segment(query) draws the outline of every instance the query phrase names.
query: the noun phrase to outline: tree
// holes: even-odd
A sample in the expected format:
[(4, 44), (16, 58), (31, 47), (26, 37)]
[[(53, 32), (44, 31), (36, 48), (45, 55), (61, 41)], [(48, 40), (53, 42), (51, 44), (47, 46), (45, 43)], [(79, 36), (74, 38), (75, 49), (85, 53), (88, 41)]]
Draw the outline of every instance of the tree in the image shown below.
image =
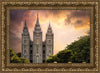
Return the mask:
[(19, 57), (21, 57), (21, 53), (19, 53), (15, 54)]
[(21, 63), (30, 63), (29, 60), (28, 60), (24, 58), (20, 57)]
[(59, 57), (58, 59), (57, 55), (53, 55), (55, 56), (49, 56), (49, 58), (44, 62), (49, 63), (53, 63), (54, 61), (59, 62), (60, 62)]
[(10, 49), (10, 63), (30, 63), (29, 60), (25, 59), (27, 58), (22, 58), (21, 55), (21, 53), (16, 54), (18, 55), (15, 54), (14, 49)]
[(66, 47), (68, 51), (69, 50), (73, 50), (72, 51), (74, 55), (72, 57), (71, 61), (77, 63), (77, 62), (80, 63), (84, 61), (89, 63), (90, 61), (90, 36), (89, 35), (87, 36), (80, 37), (80, 39), (79, 40), (74, 42)]
[(70, 62), (77, 63), (87, 62), (88, 64), (90, 61), (90, 36), (88, 35), (86, 36), (80, 37), (79, 40), (73, 42), (69, 45), (66, 46), (66, 48), (55, 55), (54, 56), (50, 56), (46, 61), (46, 62), (53, 63), (55, 61), (57, 61), (59, 63), (66, 63), (70, 61)]

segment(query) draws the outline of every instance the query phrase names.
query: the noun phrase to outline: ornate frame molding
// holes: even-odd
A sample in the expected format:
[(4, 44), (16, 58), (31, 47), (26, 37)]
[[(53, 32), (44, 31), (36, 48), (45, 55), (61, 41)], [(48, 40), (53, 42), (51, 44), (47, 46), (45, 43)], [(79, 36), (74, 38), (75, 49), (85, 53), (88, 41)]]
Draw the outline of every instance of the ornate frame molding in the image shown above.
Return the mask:
[[(2, 16), (2, 71), (98, 71), (98, 44), (99, 46), (98, 41), (98, 24), (99, 26), (98, 21), (98, 2), (1, 2), (2, 6), (2, 12), (1, 10)], [(81, 64), (83, 63), (75, 63), (67, 64), (63, 63), (55, 64), (50, 63), (44, 64), (13, 64), (15, 63), (11, 64), (9, 61), (9, 50), (8, 52), (9, 48), (9, 24), (10, 26), (9, 17), (10, 9), (63, 9), (61, 10), (68, 9), (90, 9), (91, 11), (91, 46), (92, 44), (91, 48), (92, 52), (91, 50), (91, 63)]]

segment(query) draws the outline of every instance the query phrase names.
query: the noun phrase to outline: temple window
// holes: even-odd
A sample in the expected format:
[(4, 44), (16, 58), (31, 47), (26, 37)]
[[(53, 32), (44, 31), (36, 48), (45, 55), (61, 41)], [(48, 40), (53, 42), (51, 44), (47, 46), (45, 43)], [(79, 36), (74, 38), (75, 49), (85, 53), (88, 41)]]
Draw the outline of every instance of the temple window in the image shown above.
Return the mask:
[(24, 50), (24, 54), (26, 54), (26, 50)]
[(39, 61), (39, 56), (37, 56), (37, 64)]
[(32, 45), (30, 45), (30, 48), (32, 48)]
[(26, 58), (28, 56), (25, 55), (24, 57)]
[(27, 45), (24, 45), (24, 49), (28, 48), (27, 47)]
[(45, 54), (45, 50), (43, 50), (43, 54)]
[(32, 50), (30, 50), (30, 54), (32, 54)]
[(51, 43), (51, 40), (48, 40), (49, 43)]
[(32, 62), (34, 61), (30, 60), (31, 63), (34, 63)]
[(45, 45), (42, 46), (45, 47)]
[(39, 39), (37, 37), (36, 42), (38, 45), (39, 43)]
[(37, 54), (38, 52), (38, 45), (37, 47)]
[(51, 50), (49, 50), (49, 54), (51, 55)]
[(26, 43), (26, 40), (24, 40), (24, 43)]

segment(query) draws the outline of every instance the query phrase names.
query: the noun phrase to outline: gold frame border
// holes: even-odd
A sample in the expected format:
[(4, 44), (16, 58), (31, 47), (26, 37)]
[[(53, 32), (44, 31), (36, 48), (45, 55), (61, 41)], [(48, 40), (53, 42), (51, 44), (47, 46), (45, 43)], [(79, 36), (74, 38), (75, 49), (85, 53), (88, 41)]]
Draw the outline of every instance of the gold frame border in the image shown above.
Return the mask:
[[(2, 71), (98, 71), (98, 2), (2, 2)], [(46, 66), (43, 70), (43, 68), (39, 68), (39, 67), (33, 69), (33, 68), (28, 69), (26, 68), (19, 68), (21, 69), (16, 68), (12, 68), (8, 67), (11, 66), (13, 67), (18, 65), (16, 64), (17, 65), (11, 64), (12, 65), (7, 64), (9, 63), (8, 59), (9, 60), (8, 54), (10, 53), (6, 51), (8, 50), (5, 48), (9, 48), (4, 46), (6, 45), (5, 44), (7, 45), (5, 46), (9, 46), (8, 43), (9, 45), (8, 41), (6, 44), (6, 40), (9, 41), (9, 36), (7, 36), (7, 34), (8, 33), (9, 34), (8, 30), (7, 33), (4, 32), (7, 32), (4, 30), (5, 28), (9, 30), (8, 25), (9, 27), (9, 19), (6, 19), (7, 14), (9, 18), (9, 11), (8, 11), (6, 15), (5, 12), (6, 8), (5, 10), (6, 5), (18, 5), (16, 6), (21, 5), (23, 5), (28, 6), (26, 5), (30, 5), (32, 4), (37, 6), (41, 5), (45, 5), (43, 6), (48, 5), (49, 5), (53, 6), (51, 5), (55, 6), (56, 5), (61, 6), (72, 5), (76, 6), (81, 4), (81, 5), (85, 6), (89, 4), (90, 5), (96, 6), (93, 8), (96, 10), (95, 13), (95, 27), (96, 25), (95, 34), (96, 34), (95, 41), (96, 41), (95, 48), (96, 51), (95, 56), (94, 54), (96, 60), (95, 61), (95, 67), (92, 66), (92, 68), (81, 68), (83, 69), (79, 68), (66, 68), (64, 67), (59, 69), (55, 67), (58, 65), (54, 64), (53, 63), (54, 68), (46, 68)], [(78, 66), (81, 64), (74, 64), (72, 63), (73, 66)], [(5, 18), (8, 24), (5, 24)], [(30, 9), (30, 7), (27, 7), (27, 9)], [(6, 38), (4, 38), (6, 34), (7, 37)], [(40, 64), (36, 64), (34, 65), (38, 65)], [(6, 52), (7, 54), (5, 57)], [(78, 7), (74, 8), (77, 9), (77, 8)], [(4, 61), (8, 60), (7, 61), (7, 62)], [(27, 64), (22, 64), (25, 65)], [(6, 9), (8, 10), (10, 9)], [(48, 65), (50, 65), (49, 63)], [(51, 8), (52, 10), (52, 7)], [(87, 64), (86, 65), (87, 67)]]

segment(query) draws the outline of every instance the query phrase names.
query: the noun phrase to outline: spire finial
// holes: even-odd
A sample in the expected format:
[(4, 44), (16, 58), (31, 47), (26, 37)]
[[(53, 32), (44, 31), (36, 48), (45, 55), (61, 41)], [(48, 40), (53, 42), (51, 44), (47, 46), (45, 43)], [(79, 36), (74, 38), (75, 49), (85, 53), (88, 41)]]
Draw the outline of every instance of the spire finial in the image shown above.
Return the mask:
[(37, 12), (37, 16), (38, 18), (38, 14)]
[(49, 22), (49, 28), (50, 26), (50, 20)]
[(37, 20), (36, 24), (39, 24), (38, 13), (37, 14)]
[(26, 25), (26, 18), (25, 20), (25, 27)]
[(37, 20), (38, 18), (38, 12), (37, 14)]
[(50, 22), (49, 20), (49, 24), (50, 26)]
[(52, 29), (50, 24), (50, 20), (49, 22), (48, 29), (47, 28), (47, 33), (52, 33)]

